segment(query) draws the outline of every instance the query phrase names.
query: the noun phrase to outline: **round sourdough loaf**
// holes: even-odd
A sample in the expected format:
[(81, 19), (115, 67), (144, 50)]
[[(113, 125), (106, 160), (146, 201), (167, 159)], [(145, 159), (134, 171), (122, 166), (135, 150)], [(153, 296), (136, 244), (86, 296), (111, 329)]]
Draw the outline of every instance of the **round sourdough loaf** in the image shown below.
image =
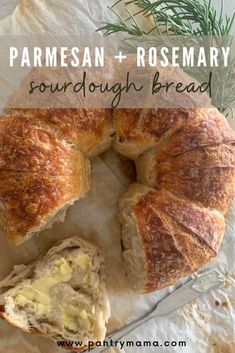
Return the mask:
[(130, 282), (134, 288), (140, 292), (148, 292), (173, 284), (180, 278), (193, 272), (203, 266), (216, 256), (224, 233), (224, 215), (230, 206), (234, 197), (235, 175), (235, 156), (234, 152), (235, 136), (226, 119), (214, 107), (207, 109), (139, 109), (98, 110), (74, 109), (12, 110), (0, 120), (0, 199), (1, 203), (0, 222), (12, 243), (17, 244), (49, 226), (56, 220), (61, 219), (61, 215), (66, 207), (85, 194), (90, 185), (90, 174), (89, 163), (85, 156), (93, 157), (113, 145), (116, 151), (134, 160), (136, 164), (138, 183), (131, 187), (120, 200), (120, 217), (122, 228), (124, 261)]

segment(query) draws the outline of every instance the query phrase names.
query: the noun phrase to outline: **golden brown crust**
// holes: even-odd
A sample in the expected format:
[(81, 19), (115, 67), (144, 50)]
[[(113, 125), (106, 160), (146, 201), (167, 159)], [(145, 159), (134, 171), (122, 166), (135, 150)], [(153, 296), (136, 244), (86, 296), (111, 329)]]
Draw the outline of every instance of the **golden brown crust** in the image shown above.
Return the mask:
[(188, 198), (188, 202), (193, 201), (199, 202), (206, 207), (214, 208), (224, 213), (228, 211), (234, 197), (235, 161), (235, 147), (227, 144), (213, 147), (198, 148), (171, 158), (164, 162), (157, 161), (156, 185), (161, 188), (167, 189), (180, 196), (184, 196)]
[(84, 195), (88, 188), (86, 184), (87, 175), (83, 172), (83, 166), (80, 165), (74, 175), (56, 176), (48, 176), (41, 174), (36, 174), (9, 172), (0, 172), (0, 223), (5, 230), (10, 241), (16, 245), (24, 241), (28, 234), (44, 224), (50, 216), (54, 215), (67, 204), (73, 202)]
[(235, 143), (235, 132), (231, 128), (228, 123), (226, 119), (218, 110), (214, 108), (208, 109), (198, 109), (190, 111), (190, 117), (185, 124), (164, 143), (159, 147), (159, 153), (161, 157), (167, 159), (178, 155), (199, 147), (214, 146), (226, 143)]
[(94, 157), (108, 148), (111, 147), (114, 131), (113, 126), (112, 109), (88, 109), (84, 108), (76, 109), (64, 109), (19, 109), (8, 111), (12, 114), (20, 114), (32, 119), (35, 124), (45, 124), (57, 131), (60, 137), (76, 145), (83, 153), (89, 157)]
[(139, 199), (134, 208), (134, 212), (139, 229), (145, 255), (146, 272), (147, 276), (144, 291), (149, 292), (174, 284), (180, 278), (193, 272), (204, 265), (216, 255), (224, 232), (224, 219), (219, 213), (200, 207), (193, 203), (186, 200), (180, 199), (167, 192), (150, 191)]
[(169, 190), (177, 195), (186, 197), (191, 201), (195, 201), (200, 203), (204, 206), (214, 208), (224, 213), (226, 213), (234, 197), (235, 157), (235, 152), (234, 148), (235, 140), (235, 134), (224, 117), (214, 108), (209, 109), (199, 109), (190, 112), (190, 117), (185, 125), (178, 130), (171, 136), (167, 138), (154, 149), (151, 150), (137, 160), (138, 180), (141, 182), (157, 188)]
[(156, 150), (156, 177), (155, 186), (169, 190), (178, 195), (185, 196), (190, 200), (200, 202), (203, 206), (217, 209), (224, 213), (226, 213), (234, 197), (235, 157), (235, 134), (224, 117), (216, 110), (216, 109), (201, 109), (196, 111), (193, 118), (182, 128)]
[(114, 148), (116, 151), (129, 157), (135, 160), (141, 154), (162, 141), (161, 140), (172, 134), (185, 124), (190, 116), (190, 111), (185, 109), (162, 109), (119, 109), (114, 111), (114, 123), (116, 134), (116, 138), (114, 144)]
[[(119, 109), (114, 111), (116, 138), (113, 149), (133, 159), (147, 151), (146, 155), (154, 153), (154, 163), (148, 166), (150, 174), (154, 176), (149, 185), (171, 192), (175, 195), (183, 198), (182, 200), (164, 191), (148, 195), (147, 200), (143, 199), (140, 208), (136, 207), (136, 214), (144, 241), (147, 254), (146, 261), (150, 278), (147, 290), (153, 290), (151, 283), (156, 283), (156, 268), (160, 267), (162, 287), (173, 283), (179, 278), (203, 265), (216, 254), (222, 235), (222, 218), (204, 207), (213, 208), (225, 214), (234, 198), (235, 160), (235, 135), (224, 118), (215, 108), (205, 109)], [(0, 182), (0, 199), (1, 203), (0, 222), (4, 226), (13, 242), (20, 243), (31, 230), (41, 226), (50, 214), (82, 195), (87, 189), (87, 162), (77, 150), (69, 144), (73, 143), (90, 157), (99, 153), (110, 145), (113, 131), (112, 116), (110, 109), (23, 109), (13, 111), (0, 122)], [(196, 248), (195, 254), (191, 254), (191, 248)], [(158, 249), (164, 248), (159, 256)], [(147, 237), (151, 228), (151, 237)]]
[(23, 117), (15, 116), (0, 119), (0, 223), (5, 230), (9, 239), (12, 243), (17, 245), (26, 239), (30, 233), (35, 231), (40, 228), (63, 207), (81, 197), (89, 190), (90, 184), (90, 170), (88, 161), (77, 148), (73, 147), (54, 133), (42, 127), (36, 127), (31, 124), (31, 120)]
[(146, 151), (162, 142), (167, 138), (166, 144), (168, 151), (172, 150), (172, 154), (178, 154), (199, 146), (204, 146), (229, 142), (235, 142), (235, 133), (230, 127), (225, 117), (220, 114), (218, 110), (214, 108), (204, 109), (168, 109), (162, 108), (160, 109), (119, 109), (114, 111), (114, 123), (116, 132), (116, 136), (114, 144), (114, 149), (119, 152), (133, 159), (137, 158)]
[(62, 176), (66, 173), (70, 173), (75, 165), (79, 162), (80, 154), (77, 149), (73, 147), (45, 125), (36, 125), (32, 124), (32, 120), (23, 116), (17, 115), (1, 118), (0, 123), (0, 170), (20, 172), (40, 173), (52, 175), (58, 175)]
[[(66, 68), (49, 67), (45, 66), (33, 68), (23, 80), (20, 86), (13, 93), (8, 100), (5, 109), (5, 114), (16, 114), (29, 117), (37, 124), (46, 124), (52, 128), (56, 129), (62, 138), (74, 144), (87, 156), (92, 158), (111, 147), (114, 132), (112, 114), (112, 110), (103, 108), (91, 109), (81, 108), (84, 98), (79, 96), (67, 88), (62, 89), (66, 83), (77, 82), (78, 70), (70, 65)], [(40, 85), (40, 83), (57, 85), (58, 90), (52, 89), (48, 89), (42, 93), (38, 89), (32, 94), (28, 93), (32, 82), (36, 85)], [(98, 77), (103, 77), (112, 75), (113, 70), (112, 62), (108, 58), (104, 69), (96, 69)], [(92, 80), (93, 78), (88, 69), (87, 76)], [(92, 97), (101, 101), (103, 97)], [(68, 63), (70, 62), (68, 57)]]
[(0, 317), (3, 318), (4, 318), (5, 306), (4, 305), (0, 305)]

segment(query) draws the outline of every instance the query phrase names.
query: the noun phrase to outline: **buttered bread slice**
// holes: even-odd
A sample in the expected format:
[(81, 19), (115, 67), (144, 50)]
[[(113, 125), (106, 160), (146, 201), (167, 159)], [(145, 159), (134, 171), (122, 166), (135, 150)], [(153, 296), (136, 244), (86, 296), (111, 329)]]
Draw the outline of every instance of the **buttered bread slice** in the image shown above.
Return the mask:
[(105, 339), (106, 329), (105, 324), (109, 317), (110, 313), (109, 303), (106, 292), (103, 275), (103, 257), (100, 250), (93, 245), (79, 238), (75, 237), (66, 240), (49, 250), (48, 253), (37, 261), (28, 265), (16, 266), (12, 272), (5, 280), (0, 283), (1, 296), (0, 297), (0, 314), (5, 320), (27, 332), (34, 334), (44, 335), (56, 340), (64, 340), (83, 341), (84, 346), (90, 341), (99, 341)]

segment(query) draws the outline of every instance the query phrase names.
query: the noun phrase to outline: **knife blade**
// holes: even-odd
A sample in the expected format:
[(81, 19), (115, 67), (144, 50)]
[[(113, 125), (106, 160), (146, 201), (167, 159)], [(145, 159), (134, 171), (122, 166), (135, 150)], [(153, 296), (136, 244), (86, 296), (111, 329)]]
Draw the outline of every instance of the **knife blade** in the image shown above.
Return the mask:
[(194, 299), (195, 299), (213, 289), (224, 285), (224, 279), (220, 273), (216, 270), (211, 270), (202, 273), (198, 275), (198, 277), (190, 280), (183, 285), (178, 288), (174, 292), (167, 296), (157, 304), (155, 308), (148, 316), (153, 317), (160, 315), (166, 315), (178, 309)]
[[(213, 289), (215, 289), (224, 286), (224, 278), (220, 272), (215, 269), (211, 269), (213, 270), (206, 271), (198, 275), (197, 277), (190, 280), (183, 285), (178, 288), (159, 302), (152, 311), (142, 318), (126, 326), (106, 337), (105, 342), (117, 341), (130, 333), (135, 329), (139, 327), (148, 321), (156, 317), (160, 316), (164, 316), (182, 307), (188, 303)], [(100, 353), (105, 351), (109, 347), (105, 346), (97, 347), (91, 351), (93, 353)]]

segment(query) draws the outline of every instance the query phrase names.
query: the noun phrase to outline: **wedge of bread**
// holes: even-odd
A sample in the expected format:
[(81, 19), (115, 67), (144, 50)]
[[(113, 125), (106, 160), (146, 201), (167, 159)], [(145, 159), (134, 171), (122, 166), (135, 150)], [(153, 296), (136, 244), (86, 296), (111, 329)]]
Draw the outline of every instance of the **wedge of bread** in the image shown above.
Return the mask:
[(30, 118), (15, 116), (7, 116), (0, 119), (0, 224), (5, 231), (9, 240), (12, 244), (17, 245), (28, 239), (35, 234), (49, 228), (56, 222), (64, 220), (66, 209), (76, 201), (82, 198), (89, 191), (91, 183), (90, 166), (90, 162), (76, 146), (59, 137), (55, 131), (46, 125), (35, 125)]
[(174, 284), (181, 278), (194, 272), (208, 263), (216, 256), (223, 237), (225, 226), (223, 214), (215, 210), (202, 207), (185, 199), (180, 198), (165, 190), (158, 191), (144, 185), (135, 183), (131, 185), (121, 198), (120, 203), (120, 219), (122, 227), (123, 255), (125, 268), (131, 285), (137, 291), (141, 293), (151, 292)]
[(73, 237), (65, 240), (58, 245), (52, 248), (43, 256), (39, 260), (27, 265), (16, 266), (9, 276), (0, 283), (0, 316), (13, 325), (31, 334), (43, 335), (58, 341), (82, 341), (85, 347), (89, 341), (100, 341), (105, 338), (106, 330), (105, 325), (110, 315), (110, 309), (104, 281), (104, 260), (99, 248), (77, 237)]

